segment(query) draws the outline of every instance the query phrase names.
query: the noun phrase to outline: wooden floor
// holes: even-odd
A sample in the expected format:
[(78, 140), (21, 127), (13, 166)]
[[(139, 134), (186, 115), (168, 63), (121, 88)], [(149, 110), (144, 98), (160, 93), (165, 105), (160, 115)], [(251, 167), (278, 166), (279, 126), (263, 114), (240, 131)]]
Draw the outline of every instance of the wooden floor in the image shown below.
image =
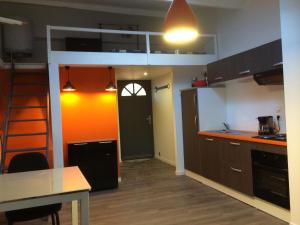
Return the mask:
[[(287, 225), (287, 223), (277, 219), (210, 188), (184, 176), (175, 177), (174, 168), (157, 160), (150, 160), (138, 162), (126, 162), (121, 165), (122, 177), (122, 181), (118, 190), (108, 191), (97, 193), (92, 193), (90, 201), (90, 224), (93, 225)], [(62, 225), (71, 225), (70, 208), (70, 204), (65, 204), (60, 214), (61, 216)], [(42, 225), (47, 223), (38, 221), (16, 224), (25, 225)], [(2, 214), (0, 221), (0, 225), (6, 224)]]

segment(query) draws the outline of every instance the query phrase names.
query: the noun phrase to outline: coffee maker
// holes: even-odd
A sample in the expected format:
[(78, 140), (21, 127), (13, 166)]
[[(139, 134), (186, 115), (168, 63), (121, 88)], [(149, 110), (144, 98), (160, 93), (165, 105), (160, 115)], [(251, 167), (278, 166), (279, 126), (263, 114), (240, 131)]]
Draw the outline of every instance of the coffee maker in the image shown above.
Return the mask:
[(261, 135), (274, 135), (275, 133), (275, 124), (273, 118), (273, 116), (262, 116), (257, 118), (259, 122), (259, 127), (258, 134)]

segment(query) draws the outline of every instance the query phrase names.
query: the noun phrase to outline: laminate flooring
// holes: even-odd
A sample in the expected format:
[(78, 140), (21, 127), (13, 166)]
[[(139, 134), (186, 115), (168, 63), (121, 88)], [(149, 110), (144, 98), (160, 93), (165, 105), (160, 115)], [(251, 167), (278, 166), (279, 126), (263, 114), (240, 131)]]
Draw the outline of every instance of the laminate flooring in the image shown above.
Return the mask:
[[(288, 223), (282, 221), (204, 185), (193, 180), (185, 176), (175, 176), (175, 168), (155, 159), (150, 160), (129, 162), (123, 162), (121, 166), (121, 171), (122, 181), (118, 189), (100, 192), (91, 194), (90, 203), (90, 225), (287, 225)], [(71, 209), (70, 204), (64, 204), (62, 211), (60, 213), (62, 225), (71, 225)], [(43, 225), (48, 223), (46, 221), (39, 220), (29, 222), (17, 223), (15, 225)], [(6, 224), (3, 214), (0, 217), (0, 225)]]

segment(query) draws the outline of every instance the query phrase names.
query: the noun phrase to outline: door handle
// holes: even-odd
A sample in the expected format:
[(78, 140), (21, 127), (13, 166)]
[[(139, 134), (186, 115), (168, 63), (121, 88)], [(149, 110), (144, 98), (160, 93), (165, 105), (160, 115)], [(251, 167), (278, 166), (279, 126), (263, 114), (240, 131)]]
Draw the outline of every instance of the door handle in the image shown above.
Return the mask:
[(223, 76), (219, 76), (221, 77), (216, 77), (214, 80), (216, 81), (224, 79), (223, 78)]
[(241, 169), (233, 168), (235, 167), (230, 167), (231, 170), (235, 172), (242, 173), (242, 170)]
[(83, 146), (89, 144), (87, 143), (78, 143), (74, 144), (74, 146)]
[(198, 129), (198, 121), (197, 123), (198, 119), (196, 115), (194, 118), (195, 127)]
[(239, 75), (243, 75), (251, 73), (250, 72), (250, 70), (247, 70), (239, 72)]
[(145, 119), (148, 121), (149, 125), (152, 125), (152, 116), (150, 115)]
[(204, 140), (212, 142), (215, 140), (211, 138), (207, 138)]
[(279, 62), (277, 63), (276, 63), (272, 65), (273, 67), (282, 66), (283, 64), (283, 62)]
[(242, 144), (235, 142), (230, 142), (230, 145), (236, 146), (240, 146)]
[(101, 144), (108, 144), (113, 142), (111, 141), (101, 141), (97, 143)]

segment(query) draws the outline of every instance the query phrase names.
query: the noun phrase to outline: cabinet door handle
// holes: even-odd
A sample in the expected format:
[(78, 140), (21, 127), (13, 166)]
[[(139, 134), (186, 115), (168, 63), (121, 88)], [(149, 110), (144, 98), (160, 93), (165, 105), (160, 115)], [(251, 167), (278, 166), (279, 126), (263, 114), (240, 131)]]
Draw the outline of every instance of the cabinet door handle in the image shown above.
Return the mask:
[(104, 154), (107, 156), (108, 156), (112, 155), (109, 153)]
[(237, 142), (230, 142), (230, 145), (236, 146), (240, 146), (241, 144)]
[(196, 95), (194, 93), (194, 95), (193, 99), (195, 107), (197, 105), (196, 102), (197, 102), (196, 99)]
[(218, 77), (214, 78), (215, 81), (222, 80), (223, 78), (223, 76)]
[(233, 168), (235, 167), (230, 167), (231, 170), (235, 172), (242, 173), (242, 170), (241, 169)]
[(271, 178), (284, 182), (287, 180), (284, 178), (279, 177), (275, 176), (271, 176)]
[(78, 143), (74, 144), (74, 146), (81, 146), (89, 144), (87, 143)]
[(247, 70), (239, 72), (239, 75), (243, 75), (251, 73), (250, 72), (250, 70)]
[(197, 124), (198, 119), (196, 115), (194, 118), (195, 127), (198, 128), (198, 122)]
[(270, 192), (273, 194), (286, 198), (287, 196), (287, 195), (280, 193), (276, 191), (271, 190)]
[(276, 63), (272, 65), (273, 67), (282, 66), (283, 64), (283, 62), (279, 62), (277, 63)]
[(101, 144), (105, 144), (112, 143), (112, 141), (101, 141), (97, 143)]
[(212, 142), (215, 140), (211, 138), (207, 138), (204, 140)]

